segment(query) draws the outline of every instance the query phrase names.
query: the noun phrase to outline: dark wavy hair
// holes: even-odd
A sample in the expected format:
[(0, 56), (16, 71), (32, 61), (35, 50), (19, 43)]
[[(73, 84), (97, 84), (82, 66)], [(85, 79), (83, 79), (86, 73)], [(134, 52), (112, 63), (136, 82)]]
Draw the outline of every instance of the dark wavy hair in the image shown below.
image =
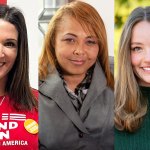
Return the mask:
[(34, 99), (36, 99), (32, 93), (32, 89), (30, 88), (29, 77), (29, 60), (28, 43), (27, 32), (25, 20), (23, 15), (21, 11), (18, 9), (14, 7), (10, 7), (7, 5), (0, 5), (0, 19), (1, 19), (10, 23), (13, 24), (18, 32), (18, 51), (16, 59), (14, 64), (12, 68), (8, 74), (8, 79), (6, 83), (5, 90), (8, 94), (11, 100), (11, 104), (18, 110), (32, 110), (33, 106), (37, 108), (37, 100)]

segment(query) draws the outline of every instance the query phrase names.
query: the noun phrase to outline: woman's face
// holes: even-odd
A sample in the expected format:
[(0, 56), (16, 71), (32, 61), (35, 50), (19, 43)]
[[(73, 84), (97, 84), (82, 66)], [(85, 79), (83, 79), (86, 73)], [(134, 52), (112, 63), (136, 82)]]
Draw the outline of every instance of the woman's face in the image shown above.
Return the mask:
[(56, 33), (55, 46), (55, 51), (57, 60), (63, 71), (64, 75), (80, 75), (85, 76), (85, 75), (87, 71), (96, 61), (99, 49), (98, 41), (95, 34), (94, 33), (92, 34), (85, 32), (79, 22), (72, 17), (70, 16), (65, 16), (64, 15), (63, 20), (59, 26), (59, 28)]
[(150, 86), (150, 22), (146, 21), (143, 21), (138, 23), (133, 27), (131, 41), (131, 61), (133, 68), (133, 70), (138, 79), (138, 83), (143, 86)]
[(5, 81), (7, 78), (7, 76), (13, 65), (15, 61), (17, 54), (18, 35), (18, 33), (14, 25), (8, 22), (1, 19), (0, 20), (0, 81)]

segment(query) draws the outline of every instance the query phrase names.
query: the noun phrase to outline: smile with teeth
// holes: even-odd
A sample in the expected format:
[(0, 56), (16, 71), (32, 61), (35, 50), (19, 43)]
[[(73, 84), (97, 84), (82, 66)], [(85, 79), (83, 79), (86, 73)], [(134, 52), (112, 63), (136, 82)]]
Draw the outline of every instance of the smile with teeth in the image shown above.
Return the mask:
[(141, 68), (145, 71), (150, 71), (150, 67), (143, 67)]
[(0, 67), (4, 66), (5, 62), (0, 62)]

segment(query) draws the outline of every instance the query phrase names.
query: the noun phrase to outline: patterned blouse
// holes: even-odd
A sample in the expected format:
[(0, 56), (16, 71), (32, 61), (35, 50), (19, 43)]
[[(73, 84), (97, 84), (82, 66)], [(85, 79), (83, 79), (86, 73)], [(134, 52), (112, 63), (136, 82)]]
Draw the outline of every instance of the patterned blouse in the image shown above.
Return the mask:
[(75, 89), (75, 92), (68, 88), (67, 84), (63, 77), (62, 73), (60, 69), (58, 70), (61, 78), (62, 78), (64, 86), (68, 94), (71, 99), (71, 101), (73, 104), (77, 112), (80, 112), (81, 107), (84, 100), (86, 96), (91, 83), (93, 71), (95, 65), (91, 67), (86, 74), (85, 78), (82, 81)]

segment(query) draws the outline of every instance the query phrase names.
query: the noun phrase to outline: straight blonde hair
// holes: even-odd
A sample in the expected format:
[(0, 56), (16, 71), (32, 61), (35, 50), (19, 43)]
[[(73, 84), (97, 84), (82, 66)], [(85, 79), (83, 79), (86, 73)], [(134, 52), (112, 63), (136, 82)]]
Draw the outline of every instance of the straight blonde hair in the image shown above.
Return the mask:
[(117, 76), (115, 82), (115, 125), (118, 130), (125, 130), (131, 132), (133, 132), (137, 130), (140, 126), (147, 111), (147, 102), (145, 98), (143, 96), (141, 92), (135, 75), (132, 68), (131, 61), (131, 42), (132, 30), (135, 25), (140, 22), (145, 20), (149, 22), (150, 22), (150, 7), (144, 7), (146, 8), (139, 7), (135, 9), (134, 9), (130, 15), (126, 23), (125, 24), (121, 37), (120, 42), (118, 54), (118, 71)]

